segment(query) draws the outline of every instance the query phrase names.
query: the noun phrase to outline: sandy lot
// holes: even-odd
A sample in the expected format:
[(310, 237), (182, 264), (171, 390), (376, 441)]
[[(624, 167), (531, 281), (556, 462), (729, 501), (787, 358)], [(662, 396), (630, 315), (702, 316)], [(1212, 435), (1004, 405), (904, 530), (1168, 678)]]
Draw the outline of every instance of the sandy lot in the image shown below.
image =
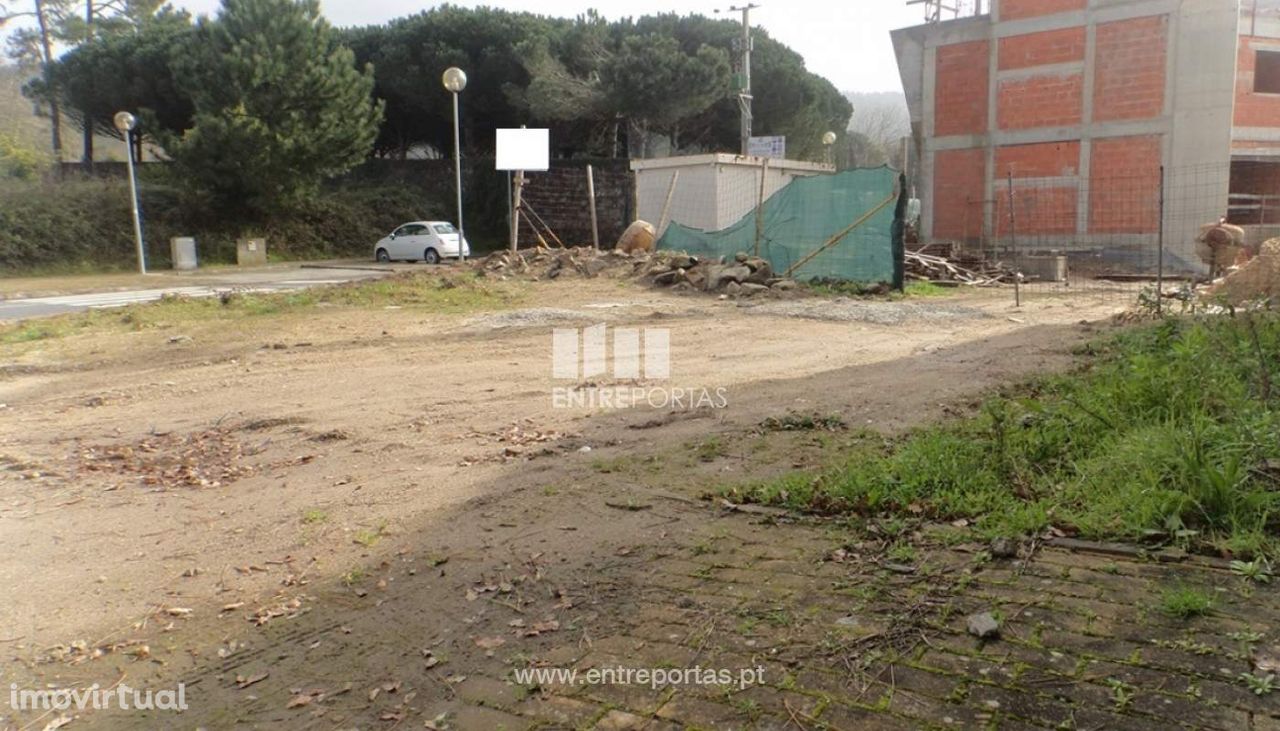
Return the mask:
[[(529, 284), (519, 309), (445, 316), (417, 309), (327, 310), (245, 321), (108, 334), (90, 333), (0, 350), (0, 622), (2, 679), (109, 684), (122, 678), (172, 679), (198, 670), (237, 642), (255, 643), (264, 631), (314, 609), (343, 613), (387, 589), (377, 570), (414, 556), (424, 573), (471, 561), (499, 566), (521, 561), (500, 535), (554, 559), (564, 576), (587, 582), (595, 559), (629, 542), (651, 542), (700, 518), (696, 506), (678, 512), (658, 529), (640, 511), (610, 510), (607, 503), (671, 495), (694, 499), (716, 482), (763, 477), (824, 459), (823, 446), (807, 450), (760, 440), (750, 430), (764, 418), (789, 411), (839, 413), (852, 426), (891, 432), (956, 411), (976, 392), (1039, 370), (1069, 365), (1071, 346), (1093, 335), (1119, 304), (1041, 298), (1016, 309), (1005, 291), (891, 302), (809, 299), (744, 306), (729, 300), (676, 296), (614, 281), (576, 280)], [(554, 408), (551, 328), (596, 325), (670, 329), (672, 380), (637, 385), (724, 389), (727, 408), (698, 410)], [(430, 587), (415, 590), (415, 607), (445, 601)], [(644, 457), (651, 467), (638, 471), (608, 467)], [(431, 622), (464, 627), (465, 617), (442, 614)], [(230, 697), (210, 696), (207, 703), (224, 708)], [(383, 643), (370, 626), (367, 642)]]

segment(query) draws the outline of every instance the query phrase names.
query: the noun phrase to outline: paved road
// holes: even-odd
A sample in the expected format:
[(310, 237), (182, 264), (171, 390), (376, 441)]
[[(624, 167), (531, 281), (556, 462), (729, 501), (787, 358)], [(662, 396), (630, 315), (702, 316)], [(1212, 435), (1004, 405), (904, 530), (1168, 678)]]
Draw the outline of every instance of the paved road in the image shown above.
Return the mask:
[(91, 309), (102, 309), (158, 300), (165, 295), (196, 297), (209, 297), (228, 290), (247, 292), (272, 292), (381, 277), (391, 272), (390, 268), (379, 270), (371, 267), (366, 269), (289, 269), (271, 273), (259, 272), (242, 276), (226, 276), (225, 281), (198, 286), (181, 286), (0, 300), (0, 322), (55, 315)]

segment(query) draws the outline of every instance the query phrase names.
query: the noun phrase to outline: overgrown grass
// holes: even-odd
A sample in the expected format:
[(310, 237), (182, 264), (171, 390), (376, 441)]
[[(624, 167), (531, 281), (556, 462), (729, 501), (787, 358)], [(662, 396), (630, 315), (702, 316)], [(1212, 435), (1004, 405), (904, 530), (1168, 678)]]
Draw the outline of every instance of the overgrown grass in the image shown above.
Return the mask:
[(1122, 334), (1092, 348), (1094, 357), (1078, 372), (1043, 379), (986, 400), (978, 416), (917, 431), (889, 445), (867, 439), (840, 463), (820, 473), (793, 473), (779, 479), (729, 489), (731, 497), (827, 513), (898, 514), (940, 519), (969, 518), (986, 535), (1021, 535), (1053, 526), (1090, 538), (1169, 543), (1241, 557), (1270, 553), (1280, 518), (1280, 319), (1271, 314), (1196, 320), (1171, 320)]
[(908, 281), (905, 286), (905, 294), (909, 297), (926, 297), (949, 296), (957, 294), (959, 288), (942, 286), (926, 281)]
[(488, 283), (469, 274), (456, 277), (440, 277), (425, 272), (400, 274), (377, 280), (316, 287), (288, 292), (264, 293), (228, 293), (224, 296), (198, 298), (174, 297), (112, 310), (92, 311), (0, 326), (0, 344), (28, 343), (102, 328), (132, 330), (172, 327), (193, 322), (242, 319), (303, 312), (322, 307), (377, 308), (392, 306), (420, 309), (436, 313), (455, 314), (498, 309), (514, 305), (521, 300), (520, 284), (516, 283)]

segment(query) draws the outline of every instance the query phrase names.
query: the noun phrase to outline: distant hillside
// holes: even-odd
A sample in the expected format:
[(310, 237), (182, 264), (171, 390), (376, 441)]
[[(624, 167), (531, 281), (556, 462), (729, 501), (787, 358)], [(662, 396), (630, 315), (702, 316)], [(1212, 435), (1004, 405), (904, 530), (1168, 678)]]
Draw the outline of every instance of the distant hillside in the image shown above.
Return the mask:
[[(36, 115), (33, 103), (22, 95), (22, 86), (32, 77), (32, 73), (10, 64), (0, 64), (0, 131), (12, 134), (24, 145), (44, 155), (51, 156), (51, 125), (49, 118)], [(63, 118), (63, 161), (76, 161), (81, 159), (82, 141), (81, 131)], [(95, 139), (95, 161), (119, 161), (124, 159), (120, 140), (98, 135)]]
[(860, 133), (877, 142), (896, 140), (910, 134), (910, 119), (905, 97), (901, 92), (845, 92), (846, 97), (854, 107), (854, 114), (849, 125), (849, 129)]
[(0, 64), (0, 129), (15, 136), (20, 144), (45, 153), (49, 152), (50, 140), (50, 129), (48, 120), (37, 117), (34, 113), (32, 103), (21, 95), (21, 87), (31, 76), (12, 65)]

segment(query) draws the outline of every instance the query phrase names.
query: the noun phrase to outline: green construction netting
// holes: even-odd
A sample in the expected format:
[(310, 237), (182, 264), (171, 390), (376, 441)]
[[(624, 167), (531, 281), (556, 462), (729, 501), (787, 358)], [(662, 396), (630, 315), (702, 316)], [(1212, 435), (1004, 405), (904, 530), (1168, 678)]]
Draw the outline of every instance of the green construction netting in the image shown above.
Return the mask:
[[(830, 278), (859, 282), (886, 282), (901, 286), (895, 272), (895, 258), (900, 260), (902, 225), (894, 225), (901, 217), (897, 192), (899, 173), (887, 167), (848, 170), (837, 174), (796, 178), (763, 202), (759, 255), (768, 260), (774, 270), (780, 274), (867, 214), (876, 211), (833, 246), (815, 256), (791, 274), (797, 279)], [(757, 216), (754, 210), (732, 225), (719, 231), (705, 231), (671, 223), (658, 242), (658, 248), (685, 251), (696, 256), (732, 258), (738, 252), (755, 253), (757, 236)]]

